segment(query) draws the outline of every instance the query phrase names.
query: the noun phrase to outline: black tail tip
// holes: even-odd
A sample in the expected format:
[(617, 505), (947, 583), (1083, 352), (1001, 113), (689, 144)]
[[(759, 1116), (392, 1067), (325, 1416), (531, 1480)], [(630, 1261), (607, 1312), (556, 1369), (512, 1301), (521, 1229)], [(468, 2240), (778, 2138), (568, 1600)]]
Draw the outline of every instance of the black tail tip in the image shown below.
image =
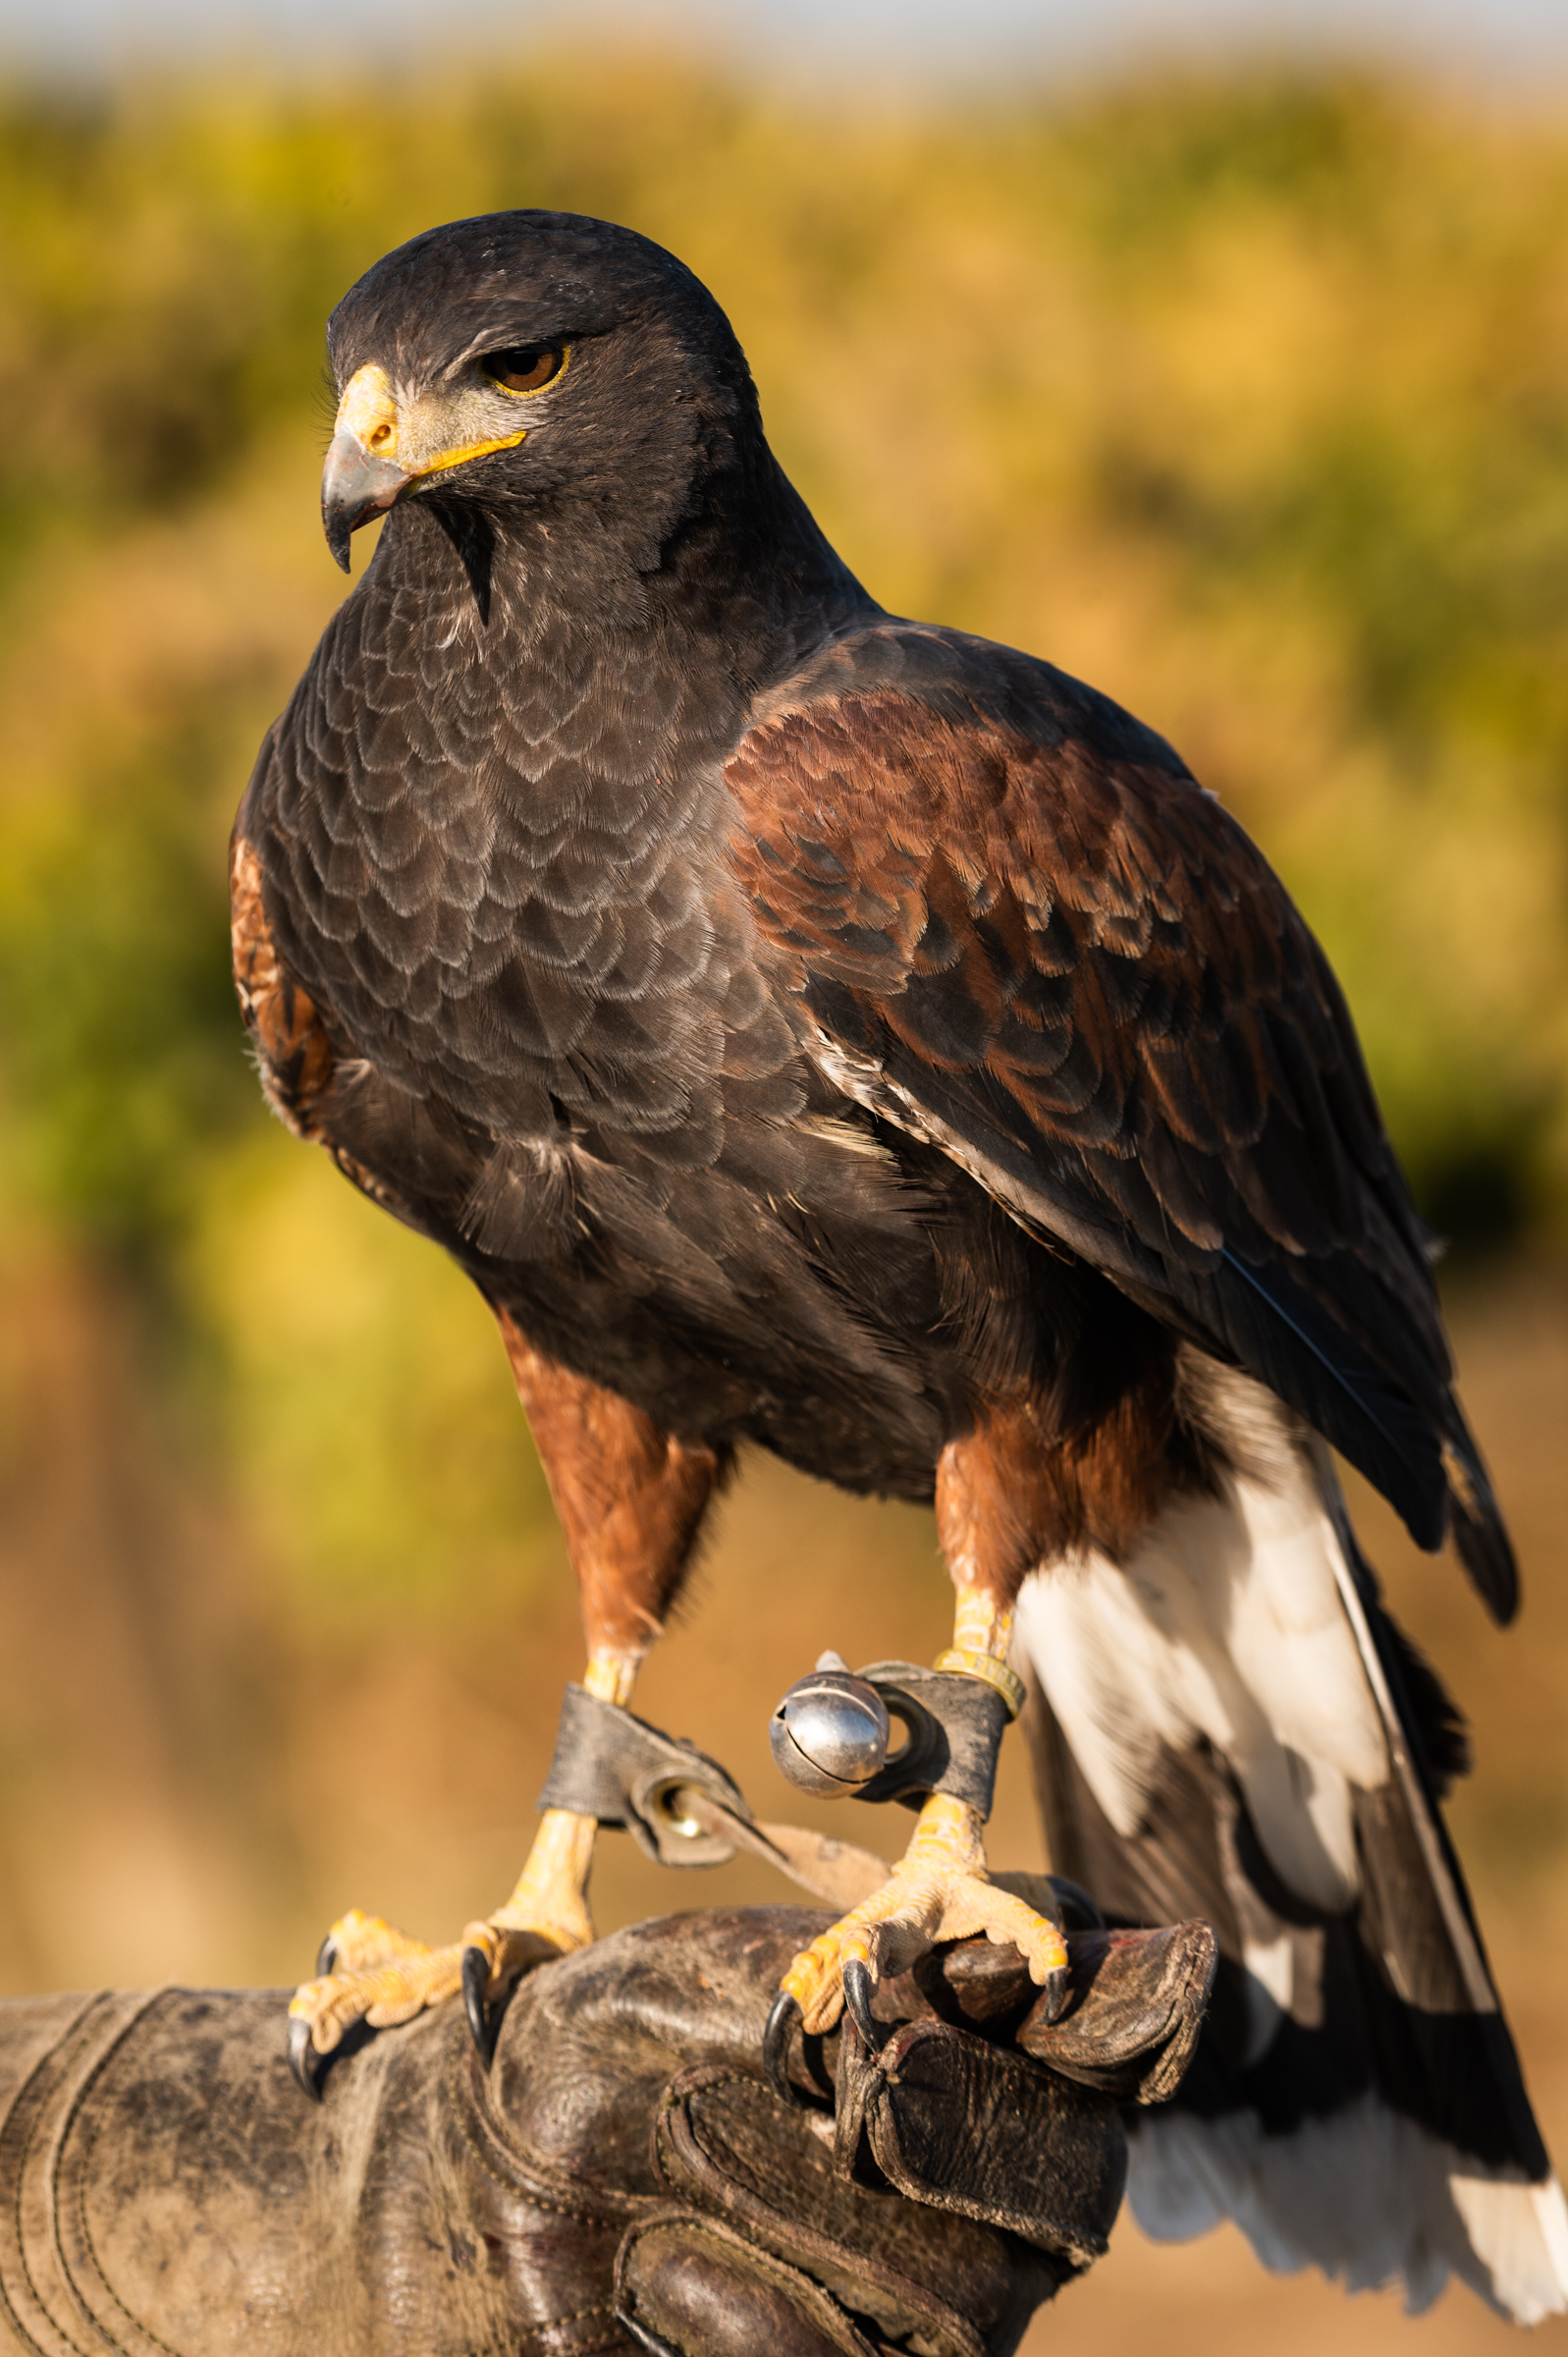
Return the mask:
[(1517, 1562), (1508, 1535), (1494, 1509), (1487, 1515), (1473, 1519), (1456, 1500), (1452, 1516), (1452, 1535), (1459, 1558), (1493, 1620), (1500, 1626), (1510, 1625), (1517, 1614), (1521, 1597)]
[(1518, 1567), (1513, 1549), (1484, 1468), (1472, 1447), (1461, 1447), (1451, 1440), (1443, 1449), (1443, 1465), (1448, 1487), (1450, 1530), (1457, 1554), (1492, 1618), (1500, 1626), (1507, 1626), (1517, 1615), (1520, 1598)]

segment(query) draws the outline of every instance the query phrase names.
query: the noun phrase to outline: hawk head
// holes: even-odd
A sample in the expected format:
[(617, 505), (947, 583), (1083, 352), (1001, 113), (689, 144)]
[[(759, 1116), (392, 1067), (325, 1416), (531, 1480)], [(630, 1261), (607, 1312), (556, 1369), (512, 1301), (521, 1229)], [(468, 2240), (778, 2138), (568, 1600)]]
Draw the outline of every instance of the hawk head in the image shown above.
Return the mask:
[(717, 482), (769, 466), (754, 390), (743, 355), (719, 305), (681, 262), (639, 234), (581, 216), (522, 209), (433, 228), (381, 259), (341, 301), (328, 326), (329, 349), (340, 399), (322, 484), (322, 519), (332, 553), (347, 572), (351, 531), (402, 501), (434, 500), (460, 548), (478, 529), (534, 527), (617, 542), (635, 567), (650, 570), (682, 521), (714, 502)]

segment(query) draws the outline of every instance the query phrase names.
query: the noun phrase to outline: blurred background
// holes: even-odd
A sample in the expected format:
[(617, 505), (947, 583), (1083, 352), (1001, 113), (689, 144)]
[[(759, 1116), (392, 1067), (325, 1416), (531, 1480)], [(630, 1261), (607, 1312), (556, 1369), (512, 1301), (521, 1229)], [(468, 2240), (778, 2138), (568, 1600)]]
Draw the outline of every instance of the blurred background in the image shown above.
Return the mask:
[[(1355, 56), (1310, 34), (1351, 20), (1120, 1), (1087, 25), (1022, 9), (817, 8), (528, 25), (482, 11), (437, 42), (412, 7), (254, 10), (220, 55), (210, 16), (80, 0), (0, 23), (0, 1987), (296, 1980), (330, 1917), (356, 1902), (442, 1939), (512, 1886), (578, 1645), (570, 1578), (489, 1317), (455, 1274), (264, 1117), (227, 979), (224, 842), (257, 743), (343, 589), (317, 525), (325, 313), (376, 255), (431, 222), (505, 204), (567, 206), (627, 221), (678, 251), (721, 297), (752, 358), (774, 446), (839, 549), (886, 604), (1050, 654), (1170, 736), (1264, 843), (1336, 960), (1420, 1203), (1453, 1241), (1444, 1283), (1469, 1403), (1521, 1542), (1526, 1615), (1508, 1638), (1491, 1631), (1451, 1564), (1422, 1562), (1363, 1493), (1364, 1521), (1401, 1612), (1471, 1711), (1479, 1766), (1452, 1812), (1547, 2137), (1568, 2161), (1568, 20), (1543, 7), (1360, 11)], [(748, 1466), (638, 1707), (725, 1757), (763, 1812), (788, 1813), (763, 1735), (777, 1693), (830, 1643), (857, 1661), (945, 1643), (948, 1594), (927, 1516), (839, 1499), (760, 1460)], [(1035, 2329), (1183, 2351), (1499, 2347), (1506, 2334), (1462, 2291), (1411, 2326), (1393, 2301), (1267, 2277), (1233, 2234), (1157, 2251), (1123, 2225), (1110, 2263)], [(676, 1905), (786, 1896), (749, 1866), (676, 1884), (608, 1836), (594, 1887), (601, 1929)], [(1006, 1759), (992, 1855), (1043, 1862), (1022, 1760)], [(891, 1852), (902, 1826), (836, 1827)]]

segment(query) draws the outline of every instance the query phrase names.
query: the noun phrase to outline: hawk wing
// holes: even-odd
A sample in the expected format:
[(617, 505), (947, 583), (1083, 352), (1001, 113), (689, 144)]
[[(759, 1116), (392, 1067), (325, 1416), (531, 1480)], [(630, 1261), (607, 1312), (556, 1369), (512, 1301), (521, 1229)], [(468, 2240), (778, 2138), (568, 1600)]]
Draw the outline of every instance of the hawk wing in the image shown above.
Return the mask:
[(1437, 1548), (1449, 1528), (1490, 1610), (1506, 1620), (1517, 1600), (1513, 1562), (1477, 1450), (1458, 1409), (1422, 1231), (1382, 1126), (1346, 1007), (1322, 952), (1261, 852), (1161, 740), (1098, 694), (1039, 662), (951, 632), (891, 623), (837, 643), (766, 707), (726, 769), (737, 819), (732, 854), (757, 923), (782, 957), (819, 1058), (860, 1101), (940, 1144), (1034, 1232), (1071, 1249), (1219, 1358), (1240, 1365), (1299, 1411), (1385, 1494), (1424, 1548)]

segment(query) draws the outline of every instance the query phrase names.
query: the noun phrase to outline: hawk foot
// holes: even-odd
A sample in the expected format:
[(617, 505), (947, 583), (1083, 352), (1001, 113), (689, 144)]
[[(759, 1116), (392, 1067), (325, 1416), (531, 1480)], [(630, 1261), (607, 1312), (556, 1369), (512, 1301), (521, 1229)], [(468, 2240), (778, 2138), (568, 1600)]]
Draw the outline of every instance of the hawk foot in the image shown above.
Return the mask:
[(1060, 1927), (989, 1879), (978, 1813), (962, 1801), (938, 1793), (927, 1799), (910, 1845), (886, 1884), (797, 1955), (783, 1978), (777, 2013), (783, 2023), (792, 2000), (807, 2035), (823, 2035), (835, 2028), (847, 2002), (864, 2037), (876, 2044), (869, 2003), (877, 1982), (906, 1972), (937, 1944), (980, 1937), (1018, 1947), (1036, 1984), (1047, 1990), (1052, 2017), (1067, 1997), (1067, 1954)]
[(547, 1958), (589, 1945), (594, 1936), (584, 1893), (595, 1821), (555, 1810), (543, 1817), (529, 1859), (510, 1899), (487, 1919), (469, 1924), (459, 1943), (434, 1948), (354, 1908), (331, 1928), (317, 1956), (317, 1977), (297, 1989), (290, 2004), (289, 2056), (294, 2072), (308, 2095), (317, 2096), (320, 2064), (359, 2021), (376, 2030), (398, 2026), (462, 1992), (475, 2042), (488, 2063), (495, 2039), (489, 2003), (516, 1974)]

